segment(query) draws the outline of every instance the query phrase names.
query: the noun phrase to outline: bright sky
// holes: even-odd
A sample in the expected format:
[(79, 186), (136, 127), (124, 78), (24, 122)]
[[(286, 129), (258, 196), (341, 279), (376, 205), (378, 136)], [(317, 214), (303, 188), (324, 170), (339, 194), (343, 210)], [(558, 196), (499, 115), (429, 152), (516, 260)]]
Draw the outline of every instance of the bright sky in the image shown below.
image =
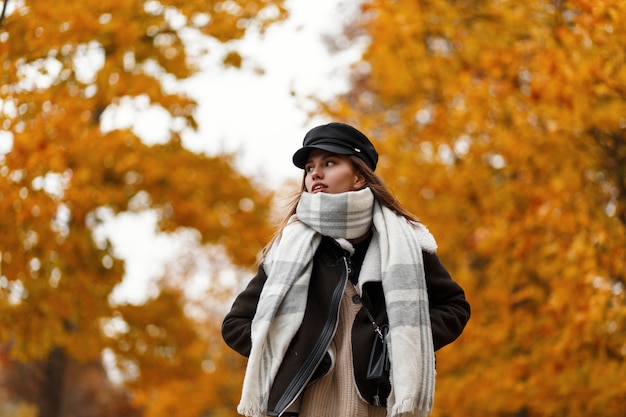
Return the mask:
[[(291, 156), (301, 145), (303, 136), (310, 127), (329, 121), (321, 119), (307, 121), (306, 104), (301, 98), (311, 93), (326, 99), (345, 89), (347, 69), (350, 63), (358, 59), (359, 48), (337, 55), (330, 55), (322, 39), (322, 35), (339, 33), (347, 16), (358, 6), (359, 2), (347, 0), (318, 0), (314, 1), (287, 0), (286, 4), (291, 13), (289, 19), (269, 29), (262, 38), (255, 36), (242, 43), (240, 50), (246, 61), (242, 70), (221, 69), (218, 63), (224, 50), (222, 45), (209, 44), (212, 51), (203, 64), (204, 70), (187, 84), (188, 90), (199, 103), (197, 119), (200, 125), (198, 135), (184, 137), (187, 148), (212, 154), (221, 151), (238, 152), (238, 168), (271, 188), (277, 188), (286, 179), (300, 177), (300, 171), (291, 164)], [(165, 236), (154, 234), (156, 219), (155, 212), (142, 215), (118, 216), (104, 233), (109, 235), (121, 257), (126, 260), (126, 277), (113, 294), (113, 300), (139, 302), (144, 299), (153, 279), (158, 276), (165, 262), (178, 256), (176, 250), (188, 250), (172, 244), (172, 240)], [(155, 129), (155, 118), (145, 115), (147, 123), (136, 125), (139, 134), (150, 135)], [(261, 76), (254, 71), (255, 66), (263, 68), (266, 72)]]
[[(286, 4), (291, 13), (287, 21), (272, 26), (262, 37), (253, 33), (238, 45), (244, 59), (243, 69), (223, 69), (220, 62), (226, 48), (216, 42), (208, 42), (209, 53), (202, 63), (203, 71), (184, 84), (186, 89), (199, 103), (197, 119), (200, 125), (198, 135), (188, 135), (183, 139), (188, 148), (213, 154), (220, 151), (237, 152), (240, 157), (238, 167), (247, 174), (259, 175), (276, 186), (286, 178), (299, 176), (299, 172), (291, 163), (291, 156), (298, 148), (306, 131), (315, 125), (328, 121), (319, 118), (307, 122), (305, 96), (311, 94), (327, 99), (346, 88), (346, 74), (349, 64), (358, 58), (359, 48), (331, 56), (322, 40), (323, 34), (339, 34), (347, 15), (353, 13), (359, 2), (343, 0), (322, 0), (310, 1), (287, 0)], [(135, 123), (135, 128), (141, 136), (154, 136), (155, 116), (149, 112), (143, 115), (145, 123)], [(254, 68), (263, 68), (265, 75), (258, 75)], [(155, 130), (164, 132), (167, 128)]]

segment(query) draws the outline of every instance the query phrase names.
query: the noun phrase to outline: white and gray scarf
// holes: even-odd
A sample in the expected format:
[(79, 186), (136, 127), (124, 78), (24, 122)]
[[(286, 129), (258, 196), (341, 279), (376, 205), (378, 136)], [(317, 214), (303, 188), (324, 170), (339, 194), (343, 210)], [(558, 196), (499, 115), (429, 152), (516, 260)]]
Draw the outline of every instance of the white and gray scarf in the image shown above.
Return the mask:
[(274, 379), (288, 346), (301, 324), (306, 304), (306, 299), (314, 255), (323, 235), (335, 238), (344, 246), (347, 240), (362, 236), (372, 227), (373, 236), (359, 275), (359, 292), (365, 282), (382, 281), (390, 327), (389, 345), (390, 349), (392, 392), (388, 401), (388, 417), (401, 415), (423, 417), (432, 411), (435, 381), (435, 363), (427, 293), (422, 255), (422, 249), (432, 252), (436, 251), (436, 241), (422, 224), (411, 223), (376, 201), (370, 189), (336, 194), (303, 192), (295, 214), (266, 255), (263, 265), (268, 278), (262, 291), (252, 326), (252, 346), (243, 385), (242, 398), (237, 412), (250, 417), (266, 416), (268, 397)]

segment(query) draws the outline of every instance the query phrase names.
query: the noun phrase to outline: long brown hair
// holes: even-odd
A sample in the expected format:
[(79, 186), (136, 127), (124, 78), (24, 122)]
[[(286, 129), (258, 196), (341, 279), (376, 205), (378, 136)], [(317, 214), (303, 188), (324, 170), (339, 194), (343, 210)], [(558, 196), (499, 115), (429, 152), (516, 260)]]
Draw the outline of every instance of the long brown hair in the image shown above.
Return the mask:
[[(377, 201), (397, 214), (406, 218), (409, 222), (420, 223), (419, 219), (405, 208), (377, 174), (362, 160), (355, 156), (350, 155), (349, 158), (355, 170), (364, 177), (365, 181), (364, 187), (369, 187)], [(296, 213), (296, 209), (301, 197), (302, 193), (306, 191), (305, 180), (307, 174), (304, 171), (302, 182), (300, 189), (292, 198), (289, 204), (287, 213), (279, 225), (270, 242), (264, 249), (262, 255), (264, 256), (267, 251), (272, 245), (281, 235), (283, 230), (289, 222), (289, 219)]]

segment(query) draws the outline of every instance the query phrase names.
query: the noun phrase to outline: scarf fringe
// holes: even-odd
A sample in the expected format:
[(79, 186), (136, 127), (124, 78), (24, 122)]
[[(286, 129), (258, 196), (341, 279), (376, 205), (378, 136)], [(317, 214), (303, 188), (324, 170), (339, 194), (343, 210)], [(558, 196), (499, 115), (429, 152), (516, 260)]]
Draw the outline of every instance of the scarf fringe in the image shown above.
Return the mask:
[(253, 404), (244, 405), (243, 403), (240, 403), (237, 408), (237, 412), (242, 415), (250, 417), (265, 417), (267, 414), (265, 410), (258, 406)]
[(393, 405), (392, 409), (388, 415), (391, 417), (399, 416), (407, 413), (412, 417), (426, 417), (430, 414), (431, 410), (423, 410), (417, 409), (418, 400), (415, 398), (407, 398)]

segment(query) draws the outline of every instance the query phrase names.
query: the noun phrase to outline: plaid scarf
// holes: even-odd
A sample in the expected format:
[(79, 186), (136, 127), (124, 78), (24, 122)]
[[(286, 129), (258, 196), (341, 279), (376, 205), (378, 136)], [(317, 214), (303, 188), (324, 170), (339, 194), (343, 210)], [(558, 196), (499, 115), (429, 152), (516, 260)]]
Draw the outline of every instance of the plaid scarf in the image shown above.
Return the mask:
[(344, 245), (349, 243), (345, 240), (363, 236), (373, 224), (373, 237), (362, 266), (359, 278), (359, 292), (365, 282), (382, 281), (390, 327), (389, 341), (392, 391), (388, 400), (388, 416), (397, 416), (403, 413), (407, 416), (423, 417), (431, 413), (434, 396), (435, 374), (434, 351), (422, 255), (422, 249), (432, 252), (436, 250), (435, 240), (423, 225), (410, 223), (376, 201), (370, 189), (366, 188), (359, 191), (334, 194), (304, 192), (294, 215), (280, 237), (269, 250), (263, 264), (268, 278), (260, 296), (256, 314), (252, 323), (252, 346), (243, 383), (242, 398), (237, 412), (250, 417), (266, 416), (268, 396), (284, 354), (302, 322), (314, 255), (323, 235), (335, 238)]

